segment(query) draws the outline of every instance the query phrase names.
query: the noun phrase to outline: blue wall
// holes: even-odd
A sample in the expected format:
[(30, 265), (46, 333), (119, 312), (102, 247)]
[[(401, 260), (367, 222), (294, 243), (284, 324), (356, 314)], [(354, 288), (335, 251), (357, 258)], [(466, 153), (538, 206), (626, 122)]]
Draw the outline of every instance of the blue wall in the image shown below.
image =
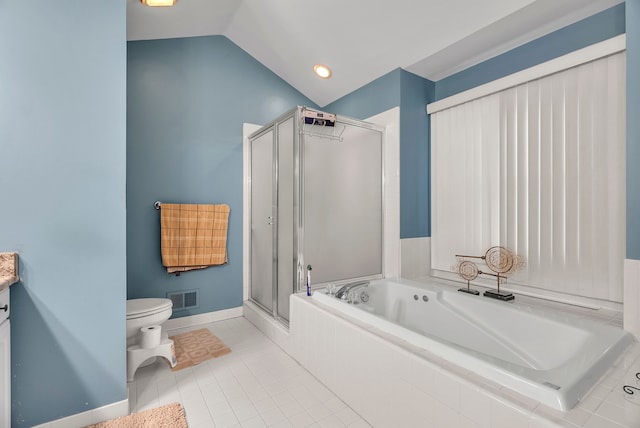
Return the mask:
[(640, 260), (640, 170), (639, 166), (640, 162), (640, 121), (637, 120), (637, 116), (640, 111), (640, 82), (638, 78), (640, 74), (640, 0), (627, 0), (626, 5), (627, 60), (627, 199), (627, 258), (631, 259)]
[[(297, 105), (316, 106), (305, 97), (223, 36), (128, 42), (127, 117), (127, 227), (128, 297), (166, 297), (166, 292), (199, 289), (199, 308), (174, 312), (174, 318), (242, 306), (242, 220), (243, 184), (242, 123), (266, 124)], [(171, 276), (161, 266), (159, 212), (152, 206), (156, 200), (172, 203), (227, 203), (231, 209), (228, 234), (228, 264)]]
[(0, 251), (19, 251), (21, 282), (11, 287), (12, 366), (12, 426), (31, 426), (126, 399), (125, 348), (126, 247), (125, 226), (126, 75), (125, 2), (114, 1), (36, 0), (2, 0), (0, 4), (0, 182), (3, 203), (0, 212)]
[(426, 104), (434, 101), (435, 83), (423, 78), (407, 72), (403, 72), (401, 88), (400, 147), (400, 213), (401, 225), (400, 230), (401, 238), (427, 237), (431, 235), (430, 216), (430, 122), (425, 110)]
[(439, 100), (463, 91), (514, 73), (574, 51), (624, 33), (625, 29), (625, 4), (623, 3), (535, 40), (443, 79), (436, 82), (435, 97)]
[(361, 119), (367, 118), (395, 107), (400, 106), (401, 96), (400, 90), (402, 75), (407, 72), (400, 69), (396, 69), (341, 98), (323, 107), (323, 110), (354, 118)]
[(324, 107), (324, 110), (360, 119), (365, 119), (399, 105), (400, 109), (400, 238), (413, 238), (430, 236), (430, 187), (429, 182), (430, 142), (429, 121), (425, 113), (425, 105), (433, 101), (435, 86), (433, 82), (400, 69), (396, 69), (351, 93)]

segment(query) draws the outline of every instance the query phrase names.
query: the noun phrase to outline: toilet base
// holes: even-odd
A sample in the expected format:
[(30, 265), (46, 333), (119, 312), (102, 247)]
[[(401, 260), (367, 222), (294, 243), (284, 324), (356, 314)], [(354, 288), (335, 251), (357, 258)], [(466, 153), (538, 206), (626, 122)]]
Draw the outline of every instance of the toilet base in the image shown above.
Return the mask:
[(142, 364), (153, 357), (164, 357), (169, 363), (172, 368), (176, 366), (177, 362), (173, 340), (169, 339), (165, 333), (160, 343), (157, 347), (148, 349), (142, 348), (138, 345), (133, 345), (127, 348), (127, 381), (129, 382), (133, 381), (135, 373)]

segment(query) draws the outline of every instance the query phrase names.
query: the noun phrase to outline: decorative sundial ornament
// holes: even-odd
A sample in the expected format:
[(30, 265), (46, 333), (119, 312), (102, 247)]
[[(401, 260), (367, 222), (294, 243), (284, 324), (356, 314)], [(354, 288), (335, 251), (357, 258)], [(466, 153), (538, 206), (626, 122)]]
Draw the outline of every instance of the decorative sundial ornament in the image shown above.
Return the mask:
[[(484, 296), (490, 297), (506, 301), (514, 299), (514, 294), (500, 290), (500, 280), (507, 280), (507, 274), (510, 274), (524, 267), (526, 263), (523, 257), (515, 255), (505, 247), (499, 246), (493, 246), (488, 249), (483, 256), (455, 255), (459, 260), (453, 268), (461, 277), (467, 281), (467, 289), (462, 288), (458, 290), (460, 291), (476, 295), (480, 293), (470, 289), (470, 281), (474, 280), (480, 274), (488, 275), (496, 277), (497, 283), (497, 289), (485, 291)], [(476, 264), (466, 258), (482, 259), (492, 273), (480, 271)]]
[(514, 258), (511, 252), (505, 248), (500, 246), (494, 246), (487, 250), (483, 258), (488, 268), (495, 273), (502, 274), (510, 272), (514, 266)]
[(469, 260), (463, 260), (456, 264), (455, 269), (461, 277), (467, 281), (467, 288), (460, 288), (458, 291), (464, 292), (470, 294), (478, 295), (480, 293), (478, 291), (470, 288), (470, 282), (476, 279), (480, 271), (475, 263)]

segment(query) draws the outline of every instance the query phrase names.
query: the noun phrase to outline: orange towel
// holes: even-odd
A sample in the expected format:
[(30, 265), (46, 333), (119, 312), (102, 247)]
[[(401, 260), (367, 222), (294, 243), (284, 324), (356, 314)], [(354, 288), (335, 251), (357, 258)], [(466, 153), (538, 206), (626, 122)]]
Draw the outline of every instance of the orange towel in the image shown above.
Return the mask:
[(227, 263), (227, 253), (226, 248), (229, 208), (226, 204), (215, 205), (171, 204), (163, 203), (161, 207), (161, 246), (162, 262), (168, 273), (180, 272), (208, 267)]

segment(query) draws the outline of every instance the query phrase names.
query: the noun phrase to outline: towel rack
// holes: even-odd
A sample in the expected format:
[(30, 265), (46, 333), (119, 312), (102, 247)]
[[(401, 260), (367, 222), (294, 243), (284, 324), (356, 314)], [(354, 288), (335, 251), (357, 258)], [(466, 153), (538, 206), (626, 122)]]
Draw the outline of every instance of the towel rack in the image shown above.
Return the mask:
[(157, 200), (154, 204), (155, 209), (158, 210), (161, 208), (162, 204), (162, 202), (158, 201)]

